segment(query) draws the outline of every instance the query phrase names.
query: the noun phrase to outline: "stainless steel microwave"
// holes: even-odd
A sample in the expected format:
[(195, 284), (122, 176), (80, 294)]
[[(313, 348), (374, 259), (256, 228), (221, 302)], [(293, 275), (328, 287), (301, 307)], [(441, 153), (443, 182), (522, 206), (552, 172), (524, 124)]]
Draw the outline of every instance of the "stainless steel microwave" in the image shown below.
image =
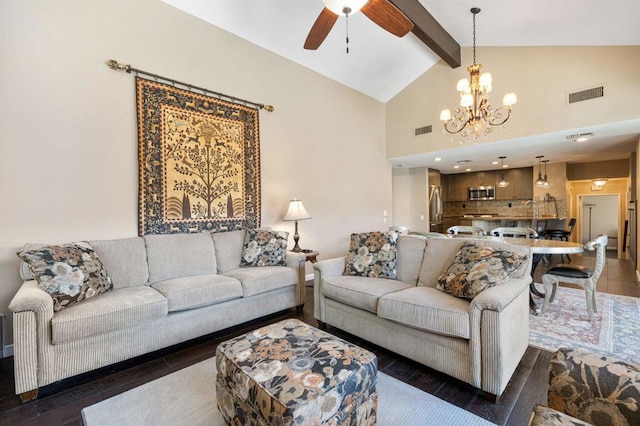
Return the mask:
[(478, 187), (468, 187), (468, 200), (495, 200), (495, 186), (480, 186)]

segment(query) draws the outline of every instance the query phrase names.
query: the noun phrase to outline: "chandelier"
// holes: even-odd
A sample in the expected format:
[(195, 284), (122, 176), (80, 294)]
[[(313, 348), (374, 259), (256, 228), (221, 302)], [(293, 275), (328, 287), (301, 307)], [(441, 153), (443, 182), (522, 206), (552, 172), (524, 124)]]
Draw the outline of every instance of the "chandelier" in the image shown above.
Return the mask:
[(482, 137), (490, 137), (493, 127), (503, 125), (511, 116), (511, 106), (517, 102), (517, 96), (513, 93), (506, 94), (503, 99), (503, 106), (495, 109), (489, 104), (488, 94), (492, 89), (492, 75), (487, 72), (480, 74), (482, 65), (476, 63), (476, 16), (482, 9), (475, 7), (470, 10), (473, 15), (473, 64), (466, 69), (470, 74), (470, 79), (464, 78), (457, 82), (457, 90), (460, 94), (460, 106), (455, 108), (452, 115), (450, 109), (442, 109), (440, 116), (445, 131), (451, 134), (460, 134), (461, 139), (460, 143), (467, 142), (477, 143)]

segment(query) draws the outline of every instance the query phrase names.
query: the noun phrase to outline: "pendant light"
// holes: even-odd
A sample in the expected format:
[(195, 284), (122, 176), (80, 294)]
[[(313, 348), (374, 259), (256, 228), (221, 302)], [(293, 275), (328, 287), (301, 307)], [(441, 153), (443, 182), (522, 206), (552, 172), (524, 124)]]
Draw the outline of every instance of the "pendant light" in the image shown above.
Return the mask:
[[(501, 175), (500, 179), (497, 183), (498, 187), (505, 188), (509, 186), (509, 182), (505, 179), (504, 172), (505, 171), (501, 170)], [(500, 156), (499, 158), (501, 161), (501, 168), (503, 169), (509, 166), (505, 166), (504, 163), (505, 156)]]
[(539, 170), (538, 177), (536, 181), (536, 186), (541, 187), (543, 187), (545, 182), (542, 176), (541, 169), (542, 171), (541, 158), (545, 157), (543, 156), (536, 156), (537, 160), (538, 158), (539, 166)]
[(547, 188), (551, 187), (550, 186), (550, 182), (548, 181), (547, 174), (547, 162), (548, 164), (549, 160), (543, 160), (542, 163), (544, 163), (544, 181), (542, 187)]

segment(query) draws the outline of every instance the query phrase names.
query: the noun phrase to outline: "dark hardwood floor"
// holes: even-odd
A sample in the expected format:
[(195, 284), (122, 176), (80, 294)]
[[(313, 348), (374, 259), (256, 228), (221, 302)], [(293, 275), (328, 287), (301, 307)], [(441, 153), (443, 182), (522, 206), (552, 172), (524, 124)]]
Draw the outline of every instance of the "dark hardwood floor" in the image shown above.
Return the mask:
[[(22, 404), (14, 392), (13, 357), (0, 359), (0, 425), (82, 425), (80, 412), (82, 408), (113, 396), (165, 375), (214, 356), (217, 345), (221, 342), (262, 325), (288, 318), (295, 317), (315, 326), (316, 322), (313, 316), (313, 287), (307, 287), (307, 303), (302, 311), (290, 310), (219, 333), (215, 333), (195, 340), (56, 383), (41, 389), (37, 400)], [(527, 425), (533, 404), (546, 402), (547, 367), (552, 354), (532, 347), (528, 348), (502, 397), (496, 405), (485, 400), (481, 391), (459, 381), (329, 326), (328, 331), (374, 352), (378, 357), (380, 371), (427, 392), (499, 425)], [(607, 266), (598, 283), (598, 291), (631, 296), (640, 297), (640, 287), (635, 280), (633, 263), (611, 257), (607, 261)], [(574, 263), (592, 265), (594, 256), (586, 255), (572, 256)], [(549, 265), (541, 262), (535, 275), (537, 283), (540, 276)]]

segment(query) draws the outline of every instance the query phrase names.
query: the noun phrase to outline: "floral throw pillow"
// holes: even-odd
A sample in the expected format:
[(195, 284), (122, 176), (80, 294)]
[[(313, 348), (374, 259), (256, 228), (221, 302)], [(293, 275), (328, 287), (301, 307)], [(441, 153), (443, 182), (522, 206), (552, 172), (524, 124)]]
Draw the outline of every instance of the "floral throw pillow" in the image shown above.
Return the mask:
[(436, 288), (457, 297), (472, 299), (482, 291), (486, 289), (506, 282), (512, 273), (520, 268), (527, 261), (527, 256), (518, 254), (505, 250), (484, 246), (477, 243), (465, 243), (460, 249), (445, 271), (439, 277)]
[(70, 244), (45, 246), (35, 249), (22, 251), (16, 254), (26, 263), (38, 282), (38, 285), (52, 297), (54, 302), (54, 311), (59, 311), (74, 304), (106, 292), (112, 288), (112, 281), (102, 263), (88, 242), (79, 242)]
[(394, 232), (377, 232), (359, 233), (351, 234), (350, 246), (345, 265), (345, 269), (342, 275), (361, 276), (379, 278), (397, 279), (396, 265), (397, 259), (397, 245), (398, 233)]
[(286, 266), (286, 250), (288, 239), (288, 232), (282, 231), (275, 231), (260, 229), (254, 229), (246, 231), (243, 247), (240, 267)]

